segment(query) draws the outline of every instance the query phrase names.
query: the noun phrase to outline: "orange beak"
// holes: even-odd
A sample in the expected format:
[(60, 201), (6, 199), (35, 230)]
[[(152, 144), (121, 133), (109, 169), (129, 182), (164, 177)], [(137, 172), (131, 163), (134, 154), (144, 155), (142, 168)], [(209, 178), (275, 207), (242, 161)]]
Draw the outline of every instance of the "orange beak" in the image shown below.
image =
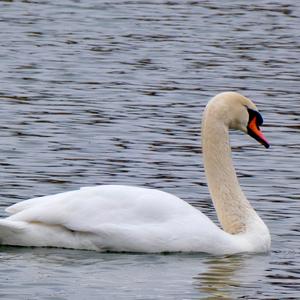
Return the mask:
[(267, 148), (271, 147), (270, 146), (270, 145), (266, 138), (260, 129), (258, 125), (258, 122), (257, 117), (255, 114), (252, 119), (251, 118), (248, 124), (248, 134), (259, 142)]

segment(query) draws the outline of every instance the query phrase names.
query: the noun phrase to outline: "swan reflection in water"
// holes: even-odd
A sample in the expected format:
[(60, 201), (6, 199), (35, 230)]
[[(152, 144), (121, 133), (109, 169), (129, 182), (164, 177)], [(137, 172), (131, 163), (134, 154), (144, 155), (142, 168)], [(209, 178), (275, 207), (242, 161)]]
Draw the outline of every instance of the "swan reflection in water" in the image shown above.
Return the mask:
[[(264, 280), (269, 264), (269, 259), (267, 255), (257, 255), (253, 256), (244, 254), (246, 255), (237, 255), (214, 257), (209, 258), (203, 262), (207, 267), (208, 269), (194, 277), (195, 280), (194, 285), (201, 293), (201, 295), (205, 294), (204, 298), (200, 299), (233, 299), (245, 297), (253, 297), (254, 300), (256, 294), (258, 298), (259, 292), (256, 287), (256, 283), (259, 281)], [(249, 296), (249, 289), (251, 290), (250, 295)]]

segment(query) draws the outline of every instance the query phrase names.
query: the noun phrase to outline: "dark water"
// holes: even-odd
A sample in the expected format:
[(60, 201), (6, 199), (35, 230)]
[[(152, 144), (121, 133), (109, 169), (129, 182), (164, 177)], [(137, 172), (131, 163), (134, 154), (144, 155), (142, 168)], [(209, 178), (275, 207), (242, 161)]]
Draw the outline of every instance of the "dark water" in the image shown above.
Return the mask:
[(5, 215), (3, 208), (11, 204), (31, 197), (65, 191), (87, 185), (114, 183), (148, 186), (161, 189), (177, 195), (198, 207), (216, 221), (205, 183), (199, 142), (201, 113), (207, 101), (218, 92), (232, 90), (239, 91), (256, 102), (265, 119), (264, 131), (273, 146), (267, 151), (253, 140), (238, 133), (232, 133), (234, 157), (241, 184), (251, 202), (270, 228), (272, 235), (272, 249), (269, 255), (246, 255), (217, 258), (205, 255), (125, 255), (55, 249), (37, 249), (2, 247), (0, 254), (0, 299), (300, 299), (300, 235), (299, 231), (300, 125), (300, 3), (291, 0), (277, 1), (144, 1), (49, 1), (40, 1), (0, 1), (0, 130), (1, 149), (0, 153), (1, 215)]

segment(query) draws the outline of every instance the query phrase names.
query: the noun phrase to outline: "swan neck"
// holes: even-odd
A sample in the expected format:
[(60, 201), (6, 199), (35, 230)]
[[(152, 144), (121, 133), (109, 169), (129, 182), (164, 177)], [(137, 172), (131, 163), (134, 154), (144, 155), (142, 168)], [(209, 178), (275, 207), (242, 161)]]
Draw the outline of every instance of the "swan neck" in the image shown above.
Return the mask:
[(202, 126), (202, 145), (205, 171), (207, 179), (208, 186), (219, 220), (224, 231), (233, 234), (241, 233), (246, 231), (249, 218), (256, 216), (258, 217), (248, 201), (240, 187), (231, 156), (231, 149), (229, 139), (229, 130), (228, 126), (206, 110)]

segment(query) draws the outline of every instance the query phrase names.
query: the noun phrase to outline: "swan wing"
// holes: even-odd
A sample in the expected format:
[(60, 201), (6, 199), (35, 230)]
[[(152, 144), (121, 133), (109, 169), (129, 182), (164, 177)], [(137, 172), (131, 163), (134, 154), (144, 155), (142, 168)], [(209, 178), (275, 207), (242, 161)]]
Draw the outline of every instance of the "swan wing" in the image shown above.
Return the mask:
[[(98, 189), (100, 193), (101, 191), (105, 186), (100, 186), (96, 187), (82, 187), (78, 190), (60, 193), (52, 195), (37, 197), (22, 201), (14, 204), (6, 208), (5, 207), (5, 211), (11, 215), (14, 214), (18, 213), (29, 208), (36, 207), (34, 206), (40, 205), (44, 205), (48, 202), (53, 203), (63, 201), (70, 201), (67, 199), (74, 199), (74, 195), (75, 195), (77, 199), (81, 199), (81, 197), (89, 193), (84, 193), (88, 190), (91, 190), (96, 191), (94, 190)], [(80, 192), (83, 191), (83, 193)]]
[(6, 208), (5, 209), (6, 212), (11, 215), (16, 214), (24, 210), (32, 208), (39, 205), (45, 204), (48, 202), (53, 202), (59, 200), (57, 199), (62, 199), (67, 198), (70, 194), (74, 192), (75, 191), (70, 191), (72, 192), (66, 192), (53, 195), (52, 195), (37, 197), (22, 201), (14, 204)]
[[(10, 220), (30, 222), (36, 222), (54, 225), (61, 225), (69, 228), (73, 230), (88, 231), (94, 228), (98, 228), (100, 224), (111, 224), (123, 226), (128, 225), (158, 224), (167, 222), (173, 219), (179, 219), (184, 215), (198, 214), (199, 211), (194, 208), (184, 201), (177, 197), (168, 193), (159, 190), (136, 187), (125, 186), (103, 185), (105, 186), (87, 187), (78, 190), (42, 197), (26, 200), (9, 207), (7, 211), (12, 214), (9, 218)], [(207, 218), (201, 214), (205, 219)]]
[(175, 196), (159, 190), (128, 186), (104, 185), (93, 187), (88, 187), (77, 190), (54, 195), (30, 199), (12, 206), (7, 210), (13, 215), (0, 221), (0, 231), (7, 244), (31, 246), (49, 246), (82, 249), (143, 252), (182, 251), (197, 251), (213, 253), (223, 252), (232, 246), (231, 236), (220, 229), (206, 216), (186, 202)]

